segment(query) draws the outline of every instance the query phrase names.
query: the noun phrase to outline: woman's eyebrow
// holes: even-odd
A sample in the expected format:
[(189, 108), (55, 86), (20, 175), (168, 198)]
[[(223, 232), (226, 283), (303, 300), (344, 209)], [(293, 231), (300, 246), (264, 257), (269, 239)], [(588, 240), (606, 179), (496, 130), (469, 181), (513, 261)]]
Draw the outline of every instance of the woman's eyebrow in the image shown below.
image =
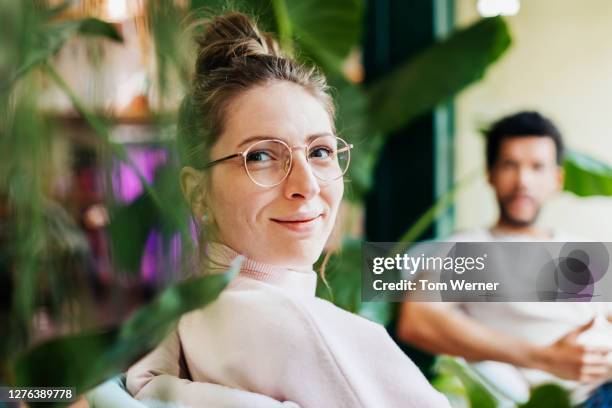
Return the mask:
[(262, 135), (258, 136), (252, 136), (245, 139), (237, 146), (240, 147), (251, 142), (255, 142), (261, 140), (280, 139), (278, 138), (273, 136), (267, 135)]
[[(247, 144), (262, 140), (280, 140), (290, 145), (289, 141), (283, 138), (269, 135), (259, 135), (255, 136), (252, 136), (245, 139), (237, 146), (239, 147), (243, 146)], [(310, 135), (305, 139), (307, 143), (319, 137), (326, 136), (336, 136), (330, 132), (323, 132)]]

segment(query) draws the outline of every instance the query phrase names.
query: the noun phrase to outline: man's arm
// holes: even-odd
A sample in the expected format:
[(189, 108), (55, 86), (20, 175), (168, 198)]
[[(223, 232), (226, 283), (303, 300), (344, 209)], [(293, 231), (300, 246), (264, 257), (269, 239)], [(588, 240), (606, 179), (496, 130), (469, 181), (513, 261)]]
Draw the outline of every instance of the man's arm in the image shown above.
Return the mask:
[(605, 356), (612, 349), (594, 348), (578, 344), (576, 339), (580, 333), (590, 328), (591, 322), (572, 331), (551, 345), (545, 346), (536, 345), (522, 339), (492, 329), (459, 311), (454, 303), (428, 303), (406, 302), (401, 306), (397, 334), (399, 339), (427, 351), (438, 354), (450, 354), (474, 361), (487, 360), (499, 361), (522, 367), (543, 370), (563, 378), (587, 382), (598, 381), (607, 375), (608, 367)]

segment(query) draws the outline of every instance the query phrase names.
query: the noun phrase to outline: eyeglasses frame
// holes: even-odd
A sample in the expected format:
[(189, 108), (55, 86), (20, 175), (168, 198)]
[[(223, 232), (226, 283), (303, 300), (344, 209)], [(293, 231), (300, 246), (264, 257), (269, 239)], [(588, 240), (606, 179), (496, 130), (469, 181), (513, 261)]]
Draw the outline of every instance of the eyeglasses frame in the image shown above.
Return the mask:
[[(251, 181), (260, 187), (269, 188), (277, 186), (283, 182), (291, 172), (293, 163), (293, 150), (303, 148), (307, 153), (311, 144), (323, 136), (319, 136), (303, 146), (290, 146), (283, 140), (274, 138), (259, 140), (248, 146), (246, 150), (229, 155), (212, 161), (204, 165), (202, 169), (205, 170), (210, 168), (216, 165), (236, 157), (242, 156), (243, 167)], [(247, 156), (253, 146), (262, 143), (271, 141), (279, 142), (286, 146), (290, 153), (288, 169), (282, 179), (276, 183), (271, 185), (264, 185), (255, 181), (247, 169)], [(344, 176), (350, 165), (350, 151), (354, 146), (348, 143), (343, 139), (335, 135), (332, 135), (337, 139), (345, 143), (347, 147), (337, 151), (336, 155), (341, 152), (348, 151), (348, 158), (346, 168), (341, 175), (336, 178), (330, 180), (322, 179), (313, 170), (313, 174), (319, 179), (323, 181), (332, 181), (337, 180)], [(305, 158), (309, 163), (308, 153)]]

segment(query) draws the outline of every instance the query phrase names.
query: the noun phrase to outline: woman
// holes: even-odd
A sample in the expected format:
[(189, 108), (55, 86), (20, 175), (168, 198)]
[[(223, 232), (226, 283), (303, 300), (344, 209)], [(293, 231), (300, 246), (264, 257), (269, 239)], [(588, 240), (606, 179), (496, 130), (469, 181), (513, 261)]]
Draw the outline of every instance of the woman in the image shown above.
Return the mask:
[(224, 269), (240, 254), (245, 257), (239, 274), (213, 304), (183, 316), (174, 332), (162, 344), (128, 371), (127, 388), (138, 399), (163, 399), (189, 406), (216, 407), (384, 407), (448, 407), (446, 399), (434, 390), (410, 360), (396, 346), (382, 326), (342, 310), (328, 302), (315, 297), (316, 275), (312, 268), (332, 230), (343, 192), (343, 176), (349, 164), (350, 146), (334, 135), (334, 109), (323, 78), (312, 69), (306, 69), (281, 54), (273, 38), (259, 32), (250, 18), (234, 12), (211, 21), (201, 39), (192, 91), (182, 106), (180, 133), (186, 145), (187, 165), (181, 173), (182, 189), (207, 235), (208, 268)]

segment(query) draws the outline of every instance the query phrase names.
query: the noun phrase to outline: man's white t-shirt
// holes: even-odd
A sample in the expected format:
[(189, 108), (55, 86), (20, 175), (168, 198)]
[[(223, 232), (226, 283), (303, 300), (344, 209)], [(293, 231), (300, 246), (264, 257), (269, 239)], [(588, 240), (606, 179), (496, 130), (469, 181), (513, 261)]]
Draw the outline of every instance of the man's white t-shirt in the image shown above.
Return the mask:
[[(589, 303), (585, 302), (466, 302), (458, 305), (469, 316), (491, 328), (510, 335), (519, 337), (539, 345), (547, 345), (553, 343), (571, 331), (593, 319), (598, 313), (612, 316), (612, 303), (596, 302)], [(572, 399), (576, 402), (584, 400), (596, 385), (585, 386), (573, 381), (564, 380), (546, 372), (530, 369), (519, 369), (530, 386), (551, 382), (559, 384), (572, 392)], [(520, 235), (496, 234), (485, 228), (455, 234), (443, 240), (449, 242), (530, 242), (539, 240), (527, 235)], [(553, 232), (551, 242), (581, 242), (588, 241), (583, 238), (559, 232)]]

